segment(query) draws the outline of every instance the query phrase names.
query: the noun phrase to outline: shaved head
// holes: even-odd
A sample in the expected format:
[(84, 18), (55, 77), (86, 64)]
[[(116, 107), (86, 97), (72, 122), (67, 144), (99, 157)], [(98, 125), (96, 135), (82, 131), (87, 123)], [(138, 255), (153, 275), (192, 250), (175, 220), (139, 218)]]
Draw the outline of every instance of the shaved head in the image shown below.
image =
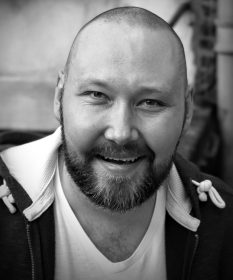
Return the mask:
[(185, 88), (187, 88), (187, 74), (186, 63), (183, 45), (180, 39), (173, 29), (169, 25), (168, 23), (161, 18), (155, 14), (149, 11), (142, 8), (136, 7), (119, 7), (107, 11), (100, 14), (85, 24), (79, 31), (75, 38), (69, 53), (67, 61), (65, 67), (65, 81), (69, 74), (70, 68), (74, 60), (77, 55), (79, 44), (83, 37), (88, 37), (87, 33), (92, 27), (97, 28), (102, 25), (111, 25), (113, 24), (120, 27), (122, 25), (127, 25), (130, 29), (135, 30), (135, 29), (139, 32), (143, 32), (143, 30), (148, 29), (151, 31), (156, 31), (161, 30), (168, 33), (172, 40), (171, 44), (176, 48), (177, 52), (177, 69), (180, 75), (184, 82)]

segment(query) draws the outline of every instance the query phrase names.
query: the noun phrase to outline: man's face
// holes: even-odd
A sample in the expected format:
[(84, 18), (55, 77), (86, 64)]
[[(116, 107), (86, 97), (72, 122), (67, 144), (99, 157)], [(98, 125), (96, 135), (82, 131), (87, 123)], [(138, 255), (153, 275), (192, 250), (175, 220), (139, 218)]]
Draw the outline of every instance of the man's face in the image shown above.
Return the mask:
[(63, 130), (63, 144), (67, 169), (78, 188), (97, 205), (116, 211), (125, 211), (138, 206), (152, 196), (168, 174), (172, 163), (172, 158), (181, 135), (184, 122), (185, 109), (184, 94), (184, 85), (179, 75), (178, 67), (177, 48), (171, 47), (175, 40), (165, 31), (135, 30), (123, 24), (119, 25), (109, 24), (92, 27), (81, 35), (77, 53), (73, 58), (62, 99), (61, 121)]

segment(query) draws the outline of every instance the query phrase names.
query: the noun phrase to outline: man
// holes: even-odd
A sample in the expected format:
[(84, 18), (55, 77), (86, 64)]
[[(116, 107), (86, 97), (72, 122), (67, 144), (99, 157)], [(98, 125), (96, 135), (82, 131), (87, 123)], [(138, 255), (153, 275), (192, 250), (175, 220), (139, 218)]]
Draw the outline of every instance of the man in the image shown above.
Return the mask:
[(219, 180), (200, 172), (195, 166), (176, 155), (177, 145), (190, 124), (192, 113), (192, 98), (187, 88), (186, 65), (182, 43), (173, 30), (159, 17), (144, 9), (133, 7), (125, 7), (111, 10), (99, 15), (80, 30), (72, 46), (64, 71), (60, 73), (55, 95), (54, 111), (61, 125), (54, 134), (34, 142), (5, 150), (1, 154), (2, 159), (0, 172), (5, 191), (5, 203), (15, 202), (16, 212), (13, 216), (4, 203), (0, 203), (0, 263), (1, 279), (186, 279), (233, 279), (233, 247), (232, 243), (233, 229), (233, 198), (231, 190)]

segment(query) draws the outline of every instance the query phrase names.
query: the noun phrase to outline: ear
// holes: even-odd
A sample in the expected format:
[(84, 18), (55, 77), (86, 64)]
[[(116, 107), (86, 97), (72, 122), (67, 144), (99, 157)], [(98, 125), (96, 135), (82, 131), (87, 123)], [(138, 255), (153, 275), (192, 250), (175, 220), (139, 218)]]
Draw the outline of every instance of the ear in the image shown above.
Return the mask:
[(183, 133), (184, 135), (187, 131), (191, 123), (192, 118), (193, 114), (193, 89), (190, 87), (188, 87), (188, 88), (185, 95), (185, 119), (183, 129)]
[(64, 89), (64, 72), (62, 71), (60, 71), (58, 75), (57, 84), (55, 89), (54, 104), (54, 114), (57, 120), (60, 122), (60, 115), (61, 97), (62, 96)]

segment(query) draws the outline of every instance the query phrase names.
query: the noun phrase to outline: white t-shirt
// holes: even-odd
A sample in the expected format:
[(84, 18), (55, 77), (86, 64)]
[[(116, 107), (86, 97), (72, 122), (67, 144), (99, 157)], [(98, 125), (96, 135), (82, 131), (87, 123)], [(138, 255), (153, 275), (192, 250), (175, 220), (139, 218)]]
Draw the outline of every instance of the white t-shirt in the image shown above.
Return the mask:
[(55, 177), (55, 228), (56, 236), (55, 280), (73, 280), (77, 279), (82, 280), (153, 280), (166, 280), (165, 240), (165, 212), (166, 196), (165, 187), (161, 187), (158, 192), (154, 212), (148, 229), (136, 250), (129, 258), (123, 261), (113, 263), (100, 252), (86, 234), (72, 210), (65, 196), (61, 185), (58, 166)]

